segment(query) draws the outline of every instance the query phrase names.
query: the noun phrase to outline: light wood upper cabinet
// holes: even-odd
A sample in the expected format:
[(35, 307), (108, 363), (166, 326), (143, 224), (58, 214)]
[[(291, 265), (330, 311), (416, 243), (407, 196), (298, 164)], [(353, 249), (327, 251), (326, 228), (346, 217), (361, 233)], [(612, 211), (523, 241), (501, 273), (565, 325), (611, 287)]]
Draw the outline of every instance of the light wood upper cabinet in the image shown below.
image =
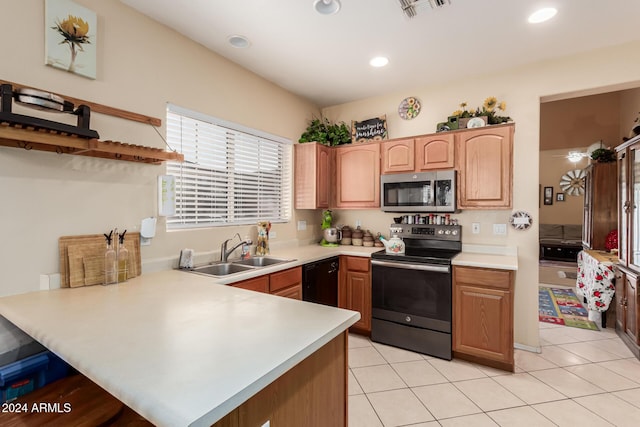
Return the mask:
[(307, 209), (328, 208), (330, 204), (331, 188), (331, 158), (332, 152), (330, 147), (318, 143), (312, 142), (313, 143), (294, 144), (295, 158), (295, 189), (294, 204), (296, 209)]
[(365, 143), (335, 147), (336, 181), (336, 191), (335, 208), (375, 208), (380, 206), (380, 143)]
[(436, 169), (454, 168), (454, 134), (448, 133), (438, 133), (440, 134), (431, 135), (415, 139), (415, 171), (424, 171)]
[(450, 133), (441, 133), (414, 138), (385, 141), (381, 143), (382, 157), (381, 173), (386, 174), (416, 172), (426, 171), (438, 169), (454, 168), (454, 134)]
[(513, 125), (497, 125), (456, 133), (456, 159), (459, 173), (458, 190), (458, 206), (462, 209), (506, 209), (512, 207), (513, 134), (515, 129)]
[(381, 143), (382, 157), (381, 173), (385, 174), (406, 172), (410, 172), (414, 171), (414, 160), (415, 156), (414, 139), (404, 139), (400, 140), (385, 141)]

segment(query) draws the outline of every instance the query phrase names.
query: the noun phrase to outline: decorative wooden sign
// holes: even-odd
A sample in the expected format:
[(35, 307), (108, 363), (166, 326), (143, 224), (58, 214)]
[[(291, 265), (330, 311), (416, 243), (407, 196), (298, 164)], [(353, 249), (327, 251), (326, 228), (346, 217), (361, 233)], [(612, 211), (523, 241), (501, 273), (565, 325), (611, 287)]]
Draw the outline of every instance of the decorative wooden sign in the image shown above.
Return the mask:
[(358, 122), (352, 120), (352, 143), (360, 143), (375, 140), (381, 140), (388, 139), (386, 115)]

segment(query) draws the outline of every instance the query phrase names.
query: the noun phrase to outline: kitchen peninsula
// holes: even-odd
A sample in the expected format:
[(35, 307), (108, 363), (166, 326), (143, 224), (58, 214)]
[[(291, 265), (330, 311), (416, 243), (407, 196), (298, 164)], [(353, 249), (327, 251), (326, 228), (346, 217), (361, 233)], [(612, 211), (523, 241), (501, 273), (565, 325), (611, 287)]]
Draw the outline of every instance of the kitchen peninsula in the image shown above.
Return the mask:
[(122, 284), (35, 292), (0, 298), (0, 313), (96, 383), (153, 423), (162, 426), (191, 426), (210, 425), (220, 421), (224, 425), (262, 425), (269, 420), (274, 425), (320, 425), (329, 419), (331, 425), (346, 425), (347, 329), (360, 318), (358, 313), (215, 284), (208, 277), (176, 271), (163, 271), (143, 275)]

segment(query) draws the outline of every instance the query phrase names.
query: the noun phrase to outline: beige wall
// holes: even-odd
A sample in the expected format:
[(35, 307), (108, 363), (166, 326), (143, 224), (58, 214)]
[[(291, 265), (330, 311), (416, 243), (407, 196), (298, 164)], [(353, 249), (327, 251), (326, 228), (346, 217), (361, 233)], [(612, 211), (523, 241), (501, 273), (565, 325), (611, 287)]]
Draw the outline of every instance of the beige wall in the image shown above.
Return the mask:
[[(572, 196), (565, 194), (565, 201), (556, 201), (556, 194), (562, 192), (559, 185), (562, 176), (570, 170), (582, 169), (589, 164), (589, 160), (585, 158), (575, 164), (566, 159), (567, 149), (561, 149), (557, 150), (540, 151), (540, 190), (542, 194), (544, 187), (553, 187), (553, 205), (544, 205), (543, 200), (543, 194), (540, 195), (540, 207), (539, 212), (541, 224), (582, 224), (584, 195)], [(585, 152), (587, 147), (581, 147), (574, 150)]]
[[(15, 82), (164, 119), (166, 103), (169, 102), (297, 141), (309, 118), (320, 113), (314, 105), (262, 79), (116, 1), (80, 0), (76, 2), (95, 11), (98, 17), (97, 80), (92, 80), (44, 65), (44, 1), (29, 0), (22, 2), (4, 2), (3, 16), (8, 17), (0, 28), (0, 36), (5, 42), (0, 79)], [(0, 147), (0, 190), (2, 229), (0, 260), (2, 275), (1, 295), (38, 290), (39, 275), (59, 272), (57, 241), (59, 236), (102, 233), (115, 227), (132, 231), (139, 228), (141, 219), (157, 215), (156, 177), (164, 173), (166, 167), (70, 156)], [(142, 248), (143, 263), (165, 258), (177, 259), (180, 248), (193, 248), (197, 253), (219, 250), (221, 242), (238, 232), (242, 235), (251, 234), (251, 226), (223, 227), (194, 231), (165, 232), (165, 221), (160, 217), (153, 244)], [(100, 133), (101, 138), (164, 148), (164, 142), (150, 126), (93, 113), (90, 126)], [(293, 222), (275, 225), (277, 241), (312, 237), (313, 229), (297, 234), (295, 225), (297, 219), (317, 220), (314, 212), (302, 211), (294, 214)], [(15, 109), (23, 114), (38, 115), (35, 110)], [(73, 117), (55, 116), (50, 119), (72, 121)]]
[[(44, 66), (43, 1), (9, 2), (3, 9), (3, 15), (20, 19), (5, 19), (0, 34), (10, 47), (4, 50), (1, 78), (120, 108), (163, 118), (166, 101), (296, 140), (313, 113), (319, 113), (313, 105), (265, 81), (115, 1), (76, 0), (98, 13), (98, 79), (94, 81)], [(381, 96), (325, 109), (327, 117), (348, 122), (386, 114), (391, 138), (432, 132), (463, 100), (479, 106), (488, 95), (508, 102), (507, 113), (517, 121), (514, 154), (514, 209), (531, 212), (535, 224), (529, 231), (510, 231), (506, 237), (495, 238), (490, 231), (492, 223), (507, 223), (510, 211), (464, 212), (458, 216), (464, 226), (480, 221), (482, 230), (478, 236), (465, 232), (464, 242), (518, 246), (520, 266), (516, 282), (515, 337), (518, 344), (538, 346), (537, 301), (537, 251), (540, 99), (607, 87), (628, 86), (637, 76), (640, 59), (628, 53), (640, 49), (640, 42), (451, 83), (422, 81), (418, 73), (410, 91)], [(38, 289), (39, 274), (58, 272), (57, 240), (59, 236), (104, 232), (112, 228), (135, 230), (143, 217), (156, 215), (156, 178), (165, 168), (20, 150), (0, 147), (0, 199), (3, 203), (0, 260), (3, 275), (1, 296)], [(143, 261), (177, 257), (179, 249), (189, 247), (201, 252), (217, 249), (222, 241), (238, 231), (243, 236), (250, 227), (227, 227), (188, 232), (165, 232), (162, 219), (152, 246), (142, 248)], [(92, 128), (99, 130), (102, 138), (160, 147), (164, 145), (151, 127), (96, 114), (92, 116)], [(320, 221), (318, 211), (296, 211), (292, 223), (274, 225), (280, 240), (312, 237)], [(391, 215), (369, 210), (337, 212), (339, 221), (351, 223), (356, 219), (378, 232), (387, 229)], [(412, 121), (402, 121), (397, 114), (397, 106), (405, 96), (416, 96), (423, 102), (422, 114)], [(311, 227), (305, 233), (296, 233), (295, 222), (305, 218)]]
[[(443, 121), (464, 100), (472, 106), (480, 105), (487, 96), (494, 96), (507, 102), (507, 114), (514, 118), (516, 125), (514, 152), (514, 188), (513, 209), (530, 212), (534, 220), (533, 227), (525, 232), (509, 229), (507, 237), (495, 238), (488, 229), (492, 223), (506, 223), (511, 211), (466, 211), (459, 215), (463, 228), (463, 242), (514, 246), (518, 248), (519, 266), (516, 282), (515, 309), (515, 341), (526, 346), (537, 347), (539, 343), (537, 318), (538, 256), (538, 225), (540, 221), (538, 206), (540, 121), (540, 102), (555, 97), (559, 99), (580, 95), (624, 89), (637, 86), (637, 71), (640, 59), (628, 54), (640, 48), (640, 42), (536, 64), (454, 83), (421, 81), (419, 75), (410, 91), (366, 99), (325, 109), (324, 113), (330, 118), (347, 121), (364, 119), (385, 114), (387, 115), (390, 138), (433, 132), (437, 123)], [(397, 106), (405, 96), (417, 96), (423, 104), (421, 115), (410, 121), (402, 121), (397, 114)], [(386, 225), (390, 216), (373, 211), (343, 213), (345, 218), (359, 217), (363, 224), (374, 224), (378, 231)], [(467, 230), (471, 222), (480, 222), (483, 232), (479, 235), (472, 235)]]
[[(623, 137), (629, 137), (630, 130), (634, 127), (640, 124), (640, 87), (639, 89), (630, 90), (622, 92), (620, 100), (620, 142)], [(639, 121), (635, 122), (637, 118)]]

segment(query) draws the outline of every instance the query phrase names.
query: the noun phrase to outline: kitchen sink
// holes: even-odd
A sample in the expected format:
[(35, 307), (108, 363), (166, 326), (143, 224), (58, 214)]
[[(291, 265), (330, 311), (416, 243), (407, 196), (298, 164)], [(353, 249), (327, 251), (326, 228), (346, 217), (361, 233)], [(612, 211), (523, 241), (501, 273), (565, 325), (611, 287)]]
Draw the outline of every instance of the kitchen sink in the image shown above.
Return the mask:
[(292, 261), (293, 260), (279, 258), (267, 257), (262, 256), (260, 257), (255, 257), (243, 260), (233, 261), (233, 264), (246, 266), (261, 267), (268, 266)]
[(213, 264), (195, 268), (189, 271), (192, 272), (216, 276), (225, 276), (231, 274), (243, 272), (253, 269), (249, 266), (240, 265), (232, 263), (216, 263), (218, 264)]
[(277, 264), (293, 261), (294, 260), (270, 257), (266, 257), (255, 257), (244, 260), (238, 260), (227, 262), (219, 262), (194, 268), (188, 271), (190, 272), (214, 276), (227, 276), (233, 274), (245, 272)]

